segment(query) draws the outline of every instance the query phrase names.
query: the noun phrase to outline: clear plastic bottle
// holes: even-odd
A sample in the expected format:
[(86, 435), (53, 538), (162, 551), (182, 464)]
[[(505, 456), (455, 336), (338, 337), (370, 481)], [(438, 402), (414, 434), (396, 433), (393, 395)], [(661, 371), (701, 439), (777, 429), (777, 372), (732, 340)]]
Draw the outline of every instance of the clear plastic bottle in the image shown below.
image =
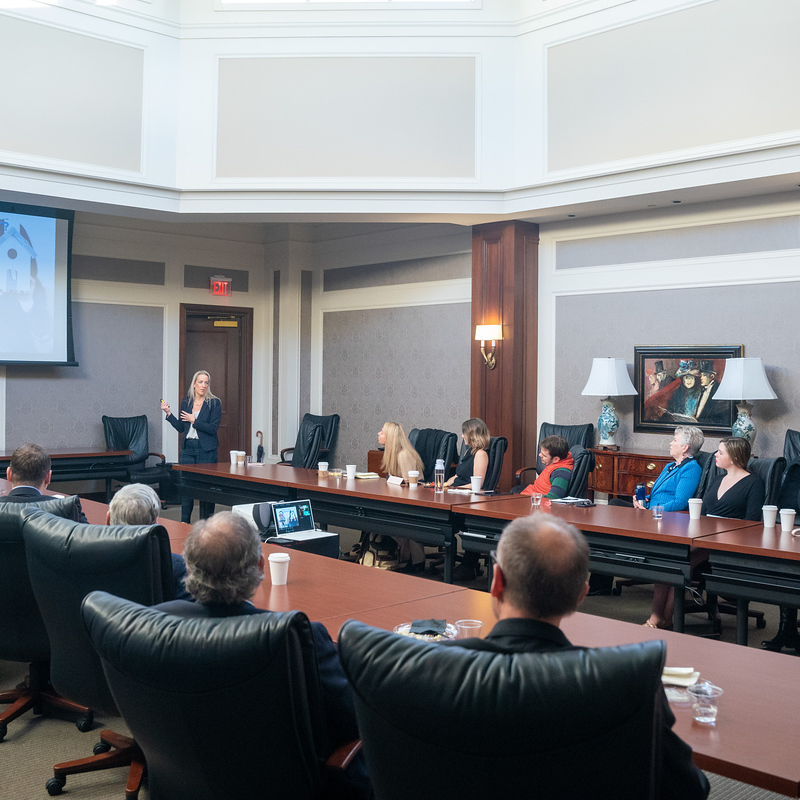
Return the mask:
[(445, 467), (443, 459), (437, 459), (434, 472), (434, 493), (444, 493), (444, 485)]

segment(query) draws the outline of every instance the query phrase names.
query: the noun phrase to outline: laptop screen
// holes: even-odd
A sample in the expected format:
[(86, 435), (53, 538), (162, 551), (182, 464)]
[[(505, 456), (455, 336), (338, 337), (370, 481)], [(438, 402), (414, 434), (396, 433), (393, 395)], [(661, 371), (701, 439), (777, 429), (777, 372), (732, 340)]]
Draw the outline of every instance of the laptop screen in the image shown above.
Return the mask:
[(277, 536), (315, 530), (310, 500), (298, 500), (289, 502), (275, 503), (272, 506)]

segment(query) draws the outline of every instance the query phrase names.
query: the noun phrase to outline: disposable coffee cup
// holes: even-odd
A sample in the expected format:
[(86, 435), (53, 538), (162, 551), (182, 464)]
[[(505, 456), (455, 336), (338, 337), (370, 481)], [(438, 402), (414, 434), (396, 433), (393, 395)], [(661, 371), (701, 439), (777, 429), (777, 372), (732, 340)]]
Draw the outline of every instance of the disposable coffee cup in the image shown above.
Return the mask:
[(465, 639), (479, 637), (482, 629), (483, 623), (481, 620), (469, 619), (455, 621), (455, 624), (457, 631), (456, 639)]
[(764, 505), (762, 508), (764, 526), (770, 528), (775, 527), (778, 511), (778, 507), (774, 505)]
[(785, 532), (789, 532), (794, 528), (795, 514), (795, 509), (780, 509), (781, 530)]
[(418, 486), (419, 476), (419, 471), (413, 470), (408, 472), (408, 484), (410, 488)]
[(270, 572), (271, 582), (273, 586), (282, 585), (286, 585), (288, 576), (288, 572), (290, 557), (288, 553), (271, 553), (268, 557)]
[(327, 477), (328, 473), (328, 469), (329, 465), (328, 462), (320, 461), (322, 462), (318, 462), (318, 468), (319, 478), (323, 478)]
[(688, 500), (689, 517), (693, 520), (697, 520), (701, 518), (702, 502), (703, 502), (701, 498), (692, 498)]
[(477, 493), (481, 491), (483, 480), (483, 478), (479, 476), (472, 476), (470, 479), (472, 493)]
[(245, 463), (245, 458), (246, 454), (245, 451), (237, 451), (237, 464), (240, 465), (244, 465)]
[(346, 467), (346, 476), (348, 480), (354, 479), (357, 469), (357, 465), (353, 464), (347, 464)]
[(231, 450), (230, 453), (230, 459), (231, 465), (236, 465), (238, 460), (238, 451), (236, 450)]

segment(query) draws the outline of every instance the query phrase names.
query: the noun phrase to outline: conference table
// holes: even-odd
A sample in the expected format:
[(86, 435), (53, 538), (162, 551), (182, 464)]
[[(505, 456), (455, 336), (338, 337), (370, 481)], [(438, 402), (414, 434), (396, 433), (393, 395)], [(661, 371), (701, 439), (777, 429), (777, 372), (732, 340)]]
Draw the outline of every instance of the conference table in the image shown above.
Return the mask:
[[(649, 511), (637, 511), (631, 508), (608, 505), (587, 507), (543, 501), (542, 509), (573, 525), (583, 532), (590, 545), (590, 569), (597, 573), (645, 581), (671, 584), (680, 592), (689, 581), (691, 572), (690, 553), (691, 547), (704, 547), (708, 538), (722, 533), (750, 531), (757, 524), (751, 521), (706, 517), (692, 521), (686, 513), (664, 512), (662, 519), (656, 520)], [(504, 527), (512, 520), (532, 513), (530, 499), (519, 495), (502, 497), (490, 504), (470, 504), (459, 509), (465, 516), (461, 538), (463, 550), (484, 553), (494, 549)], [(675, 603), (673, 630), (680, 632), (684, 630), (684, 608), (682, 603)]]
[(395, 486), (382, 479), (321, 478), (316, 469), (304, 469), (272, 464), (232, 465), (228, 463), (173, 465), (178, 474), (177, 487), (180, 494), (200, 500), (229, 505), (285, 500), (310, 499), (315, 522), (323, 526), (333, 525), (385, 535), (407, 537), (424, 545), (444, 548), (444, 577), (446, 584), (451, 582), (457, 546), (456, 533), (460, 530), (463, 517), (459, 510), (465, 505), (496, 501), (497, 495), (477, 495), (450, 491), (439, 494), (426, 487)]
[[(794, 797), (800, 796), (800, 761), (796, 755), (795, 742), (800, 740), (800, 702), (796, 698), (796, 687), (800, 681), (800, 660), (786, 656), (579, 613), (564, 620), (563, 629), (574, 645), (608, 646), (658, 639), (667, 641), (667, 666), (692, 667), (725, 690), (716, 727), (695, 724), (689, 704), (672, 704), (676, 717), (675, 731), (693, 748), (695, 763), (702, 768), (746, 783)], [(287, 585), (272, 587), (268, 574), (252, 601), (259, 607), (277, 611), (301, 609), (313, 620), (322, 622), (335, 640), (347, 619), (356, 619), (387, 630), (414, 619), (443, 618), (452, 623), (460, 619), (480, 619), (485, 623), (481, 634), (485, 637), (493, 624), (490, 594), (412, 576), (383, 571), (292, 549)], [(286, 551), (275, 545), (263, 544), (264, 554)]]

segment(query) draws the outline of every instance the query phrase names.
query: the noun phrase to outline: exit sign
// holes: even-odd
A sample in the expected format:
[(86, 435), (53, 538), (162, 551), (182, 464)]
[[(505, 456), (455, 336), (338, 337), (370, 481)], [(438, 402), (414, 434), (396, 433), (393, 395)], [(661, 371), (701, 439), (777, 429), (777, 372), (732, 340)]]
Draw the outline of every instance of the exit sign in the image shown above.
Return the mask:
[(224, 276), (219, 275), (211, 277), (210, 282), (210, 290), (212, 296), (231, 296), (231, 279)]

